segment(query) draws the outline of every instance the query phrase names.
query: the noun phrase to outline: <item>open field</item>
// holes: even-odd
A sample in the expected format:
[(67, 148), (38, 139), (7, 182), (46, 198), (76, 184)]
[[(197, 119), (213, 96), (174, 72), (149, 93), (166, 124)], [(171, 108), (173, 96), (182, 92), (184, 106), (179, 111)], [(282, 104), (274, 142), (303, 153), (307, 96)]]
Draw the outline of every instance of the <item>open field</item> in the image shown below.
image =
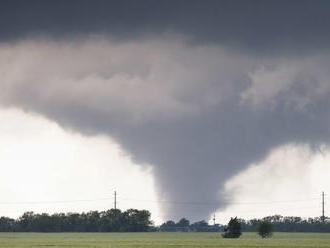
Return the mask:
[(124, 248), (141, 247), (158, 248), (169, 247), (173, 248), (204, 247), (247, 247), (251, 248), (256, 247), (270, 247), (274, 248), (279, 247), (330, 247), (330, 234), (302, 233), (275, 233), (273, 238), (261, 240), (255, 233), (244, 233), (242, 237), (236, 240), (230, 239), (226, 239), (220, 238), (220, 233), (52, 233), (48, 234), (38, 233), (0, 233), (0, 247), (99, 247)]

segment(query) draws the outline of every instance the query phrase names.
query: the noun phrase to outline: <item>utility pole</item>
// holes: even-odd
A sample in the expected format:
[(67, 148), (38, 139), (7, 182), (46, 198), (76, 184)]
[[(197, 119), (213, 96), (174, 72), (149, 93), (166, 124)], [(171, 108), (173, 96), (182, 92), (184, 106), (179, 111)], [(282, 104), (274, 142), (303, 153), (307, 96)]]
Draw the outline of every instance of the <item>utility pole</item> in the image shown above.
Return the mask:
[(326, 221), (325, 220), (324, 209), (324, 203), (325, 205), (324, 198), (324, 192), (322, 192), (322, 222)]
[(116, 197), (116, 191), (114, 191), (114, 209), (116, 210), (117, 205), (116, 207), (117, 204)]
[(215, 214), (214, 212), (213, 221), (215, 227), (215, 219), (216, 221), (215, 217)]

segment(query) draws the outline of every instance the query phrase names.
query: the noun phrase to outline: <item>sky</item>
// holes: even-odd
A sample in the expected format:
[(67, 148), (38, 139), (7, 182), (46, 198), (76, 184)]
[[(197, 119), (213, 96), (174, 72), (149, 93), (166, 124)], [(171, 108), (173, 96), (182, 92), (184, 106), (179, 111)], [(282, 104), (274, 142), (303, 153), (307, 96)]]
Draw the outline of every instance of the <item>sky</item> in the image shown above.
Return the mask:
[(217, 223), (225, 223), (232, 216), (251, 218), (275, 214), (309, 216), (319, 216), (321, 212), (321, 192), (329, 189), (328, 176), (330, 125), (329, 113), (330, 96), (329, 65), (330, 21), (327, 10), (330, 6), (328, 1), (172, 1), (61, 1), (1, 1), (0, 16), (0, 147), (0, 192), (3, 197), (0, 203), (0, 214), (17, 217), (25, 211), (45, 212), (103, 210), (113, 206), (113, 191), (118, 191), (119, 208), (146, 208), (152, 212), (152, 217), (158, 224), (165, 220), (186, 217), (193, 221), (216, 218)]

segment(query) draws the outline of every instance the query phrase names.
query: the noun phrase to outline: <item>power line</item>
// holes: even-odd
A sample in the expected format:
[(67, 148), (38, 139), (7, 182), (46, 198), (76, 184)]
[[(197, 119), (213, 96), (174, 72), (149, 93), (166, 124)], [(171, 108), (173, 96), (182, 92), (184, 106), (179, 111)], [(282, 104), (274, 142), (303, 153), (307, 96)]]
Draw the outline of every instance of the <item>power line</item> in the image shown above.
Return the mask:
[(100, 198), (98, 199), (85, 199), (71, 200), (53, 201), (35, 201), (17, 202), (0, 202), (0, 204), (7, 205), (11, 205), (28, 204), (49, 204), (66, 203), (84, 202), (105, 201), (113, 198)]
[[(6, 202), (0, 202), (0, 204), (9, 205), (11, 204), (15, 205), (22, 204), (49, 204), (66, 203), (85, 202), (104, 201), (112, 199), (114, 200), (114, 204), (115, 210), (117, 207), (117, 198), (118, 198), (125, 201), (144, 202), (160, 203), (171, 204), (177, 204), (202, 206), (203, 205), (218, 205), (221, 203), (219, 202), (192, 202), (176, 201), (158, 200), (138, 199), (134, 198), (130, 198), (118, 197), (116, 191), (114, 191), (114, 197), (112, 198), (107, 198), (85, 199), (70, 200), (50, 201), (28, 201)], [(242, 205), (247, 204), (245, 205), (263, 204), (286, 203), (305, 202), (309, 202), (312, 200), (319, 200), (319, 198), (311, 198), (307, 199), (286, 200), (276, 201), (254, 202), (226, 202), (227, 205)], [(322, 202), (323, 209), (322, 214), (324, 210), (324, 194), (323, 197), (323, 204)]]
[[(221, 203), (219, 202), (184, 202), (176, 201), (156, 200), (139, 199), (129, 198), (124, 198), (120, 197), (120, 199), (130, 201), (149, 202), (158, 203), (177, 204), (197, 205), (218, 205)], [(281, 203), (285, 203), (304, 202), (308, 202), (312, 200), (317, 200), (320, 198), (311, 198), (307, 199), (287, 200), (277, 201), (257, 202), (226, 202), (226, 204), (231, 205), (256, 204), (266, 204)]]

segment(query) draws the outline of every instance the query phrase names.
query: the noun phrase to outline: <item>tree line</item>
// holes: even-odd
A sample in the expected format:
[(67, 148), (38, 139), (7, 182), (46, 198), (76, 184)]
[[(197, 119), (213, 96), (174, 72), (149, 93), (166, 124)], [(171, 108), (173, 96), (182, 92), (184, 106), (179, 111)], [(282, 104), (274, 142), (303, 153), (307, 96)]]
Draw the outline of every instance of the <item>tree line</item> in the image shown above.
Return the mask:
[[(84, 213), (61, 213), (49, 214), (45, 213), (39, 214), (31, 212), (27, 212), (16, 219), (5, 217), (0, 217), (0, 232), (147, 232), (152, 231), (175, 232), (224, 232), (229, 225), (210, 225), (204, 220), (199, 221), (192, 223), (186, 218), (182, 218), (177, 222), (170, 220), (163, 223), (162, 225), (155, 227), (152, 221), (150, 212), (146, 210), (129, 209), (125, 211), (117, 209), (112, 209), (105, 211), (92, 211)], [(240, 224), (242, 232), (255, 232), (261, 222), (267, 222), (272, 224), (275, 232), (330, 232), (330, 218), (325, 217), (324, 221), (321, 217), (309, 218), (304, 218), (292, 216), (287, 217), (279, 215), (275, 215), (257, 219), (246, 220), (237, 218), (237, 220)]]
[[(330, 218), (326, 217), (323, 221), (322, 217), (308, 218), (304, 218), (293, 216), (289, 216), (273, 215), (275, 216), (270, 216), (259, 219), (254, 219), (246, 220), (238, 218), (233, 218), (240, 224), (240, 228), (242, 232), (256, 232), (261, 223), (268, 223), (272, 224), (273, 231), (278, 232), (330, 232)], [(167, 221), (161, 225), (158, 229), (160, 231), (174, 231), (197, 232), (217, 232), (222, 231), (226, 232), (227, 228), (230, 226), (230, 222), (226, 225), (210, 225), (204, 220), (200, 221), (190, 224), (190, 221), (184, 218), (176, 223), (171, 220)]]
[(149, 211), (145, 210), (129, 209), (123, 212), (118, 209), (111, 209), (109, 210), (100, 212), (96, 211), (92, 211), (85, 213), (66, 213), (68, 214), (61, 213), (57, 213), (50, 215), (46, 213), (38, 214), (31, 212), (26, 212), (20, 217), (16, 219), (5, 217), (0, 217), (0, 232), (145, 232), (153, 230), (153, 223), (150, 219), (151, 215)]
[(218, 232), (222, 231), (222, 229), (220, 225), (210, 225), (204, 220), (203, 220), (190, 224), (190, 221), (185, 218), (181, 218), (177, 223), (172, 220), (167, 221), (157, 228), (157, 231), (166, 232)]
[(270, 216), (259, 219), (255, 219), (247, 220), (241, 219), (237, 220), (242, 224), (242, 231), (249, 232), (254, 232), (260, 222), (265, 221), (272, 223), (274, 227), (274, 232), (330, 232), (330, 218), (325, 217), (323, 221), (322, 217), (307, 218), (303, 218), (295, 216), (289, 216), (273, 215), (275, 216)]

